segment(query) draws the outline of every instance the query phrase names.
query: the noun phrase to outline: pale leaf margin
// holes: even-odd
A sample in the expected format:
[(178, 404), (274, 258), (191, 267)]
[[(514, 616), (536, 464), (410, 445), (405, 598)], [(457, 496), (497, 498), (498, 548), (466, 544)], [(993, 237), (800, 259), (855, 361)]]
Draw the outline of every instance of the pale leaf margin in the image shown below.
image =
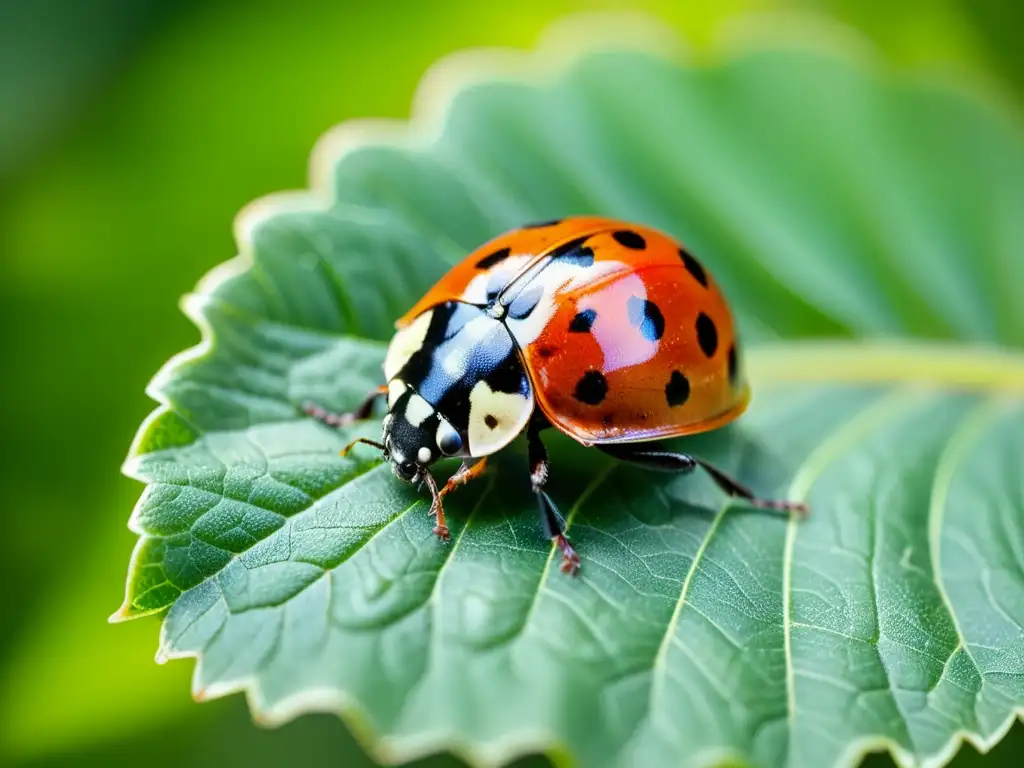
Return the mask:
[[(210, 354), (213, 332), (203, 310), (216, 287), (251, 268), (255, 230), (282, 213), (327, 211), (335, 204), (330, 175), (346, 155), (373, 145), (417, 151), (428, 148), (443, 131), (454, 96), (477, 84), (506, 81), (539, 85), (560, 75), (565, 68), (587, 53), (613, 50), (636, 51), (692, 66), (709, 65), (749, 52), (783, 45), (838, 56), (876, 70), (882, 65), (876, 49), (858, 32), (812, 12), (743, 13), (720, 27), (710, 49), (698, 55), (688, 50), (676, 31), (647, 15), (630, 12), (586, 12), (569, 15), (546, 28), (534, 49), (476, 48), (455, 52), (434, 63), (424, 74), (413, 97), (408, 121), (368, 118), (349, 120), (330, 129), (316, 142), (309, 159), (309, 188), (271, 193), (248, 203), (235, 217), (232, 228), (238, 255), (212, 268), (180, 302), (180, 309), (200, 331), (200, 342), (168, 359), (144, 390), (159, 405), (141, 422), (121, 469), (126, 476), (146, 483), (137, 468), (153, 423), (172, 410), (163, 387), (183, 367)], [(751, 378), (762, 383), (807, 382), (890, 383), (903, 381), (1024, 396), (1024, 355), (1001, 347), (971, 346), (947, 342), (830, 340), (765, 343), (746, 351)], [(254, 678), (198, 689), (200, 652), (157, 652), (158, 665), (174, 659), (196, 658), (192, 695), (197, 702), (243, 693), (255, 724), (275, 729), (306, 713), (320, 712), (338, 715), (370, 756), (379, 763), (397, 765), (438, 753), (443, 748), (472, 765), (496, 765), (533, 753), (544, 754), (558, 765), (573, 763), (570, 753), (547, 733), (490, 749), (490, 758), (481, 763), (480, 753), (445, 743), (397, 750), (379, 745), (358, 701), (334, 688), (307, 690), (277, 705), (273, 713), (260, 712), (255, 696)], [(868, 753), (886, 751), (903, 768), (940, 768), (953, 758), (966, 740), (984, 755), (1024, 716), (1023, 706), (1015, 708), (987, 740), (961, 729), (953, 733), (944, 748), (923, 763), (887, 737), (868, 737), (850, 744), (836, 763), (837, 768), (854, 768)], [(902, 72), (903, 79), (953, 91), (970, 92), (974, 100), (1022, 125), (1007, 88), (981, 71)], [(140, 550), (141, 538), (130, 559), (124, 604), (107, 619), (111, 624), (164, 613), (169, 609), (132, 612), (128, 590)], [(142, 508), (136, 504), (127, 527), (142, 536), (137, 520)], [(702, 764), (712, 765), (735, 755), (707, 754)]]

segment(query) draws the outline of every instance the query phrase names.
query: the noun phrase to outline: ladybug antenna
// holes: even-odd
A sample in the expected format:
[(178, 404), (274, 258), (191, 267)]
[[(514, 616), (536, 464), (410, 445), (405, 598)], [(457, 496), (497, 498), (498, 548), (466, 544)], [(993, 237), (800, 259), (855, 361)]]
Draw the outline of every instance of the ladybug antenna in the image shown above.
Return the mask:
[(378, 449), (387, 454), (387, 449), (383, 444), (366, 438), (361, 437), (354, 440), (344, 447), (340, 452), (341, 457), (345, 457), (355, 445), (361, 443), (373, 446)]

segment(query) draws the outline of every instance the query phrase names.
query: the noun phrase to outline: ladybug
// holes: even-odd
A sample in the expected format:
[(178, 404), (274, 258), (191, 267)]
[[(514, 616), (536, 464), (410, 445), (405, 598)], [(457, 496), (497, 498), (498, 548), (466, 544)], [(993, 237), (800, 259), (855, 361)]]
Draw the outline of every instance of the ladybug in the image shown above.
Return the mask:
[[(747, 407), (750, 391), (742, 372), (733, 317), (723, 294), (706, 269), (687, 249), (661, 231), (609, 218), (580, 216), (524, 226), (489, 240), (453, 267), (398, 321), (383, 364), (384, 381), (354, 412), (337, 415), (307, 404), (306, 413), (335, 427), (369, 417), (379, 396), (388, 398), (380, 442), (359, 437), (342, 451), (343, 456), (358, 442), (378, 448), (399, 479), (429, 486), (435, 535), (448, 540), (442, 497), (484, 472), (488, 458), (526, 430), (531, 484), (537, 499), (545, 532), (562, 551), (562, 572), (576, 574), (581, 560), (565, 536), (563, 518), (544, 488), (550, 468), (540, 433), (550, 427), (618, 459), (657, 470), (685, 473), (701, 466), (724, 492), (759, 507), (806, 512), (804, 504), (762, 499), (727, 474), (700, 459), (660, 447), (657, 440), (712, 430), (736, 419)], [(428, 468), (439, 459), (461, 457), (461, 468), (439, 489)]]

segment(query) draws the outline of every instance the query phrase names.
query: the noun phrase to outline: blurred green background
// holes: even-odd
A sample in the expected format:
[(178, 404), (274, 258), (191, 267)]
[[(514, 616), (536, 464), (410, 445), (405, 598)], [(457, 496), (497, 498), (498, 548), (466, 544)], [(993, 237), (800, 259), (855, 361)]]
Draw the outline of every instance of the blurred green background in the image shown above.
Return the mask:
[[(720, 0), (644, 2), (521, 0), (517, 5), (458, 0), (411, 3), (348, 3), (341, 0), (166, 2), (150, 0), (3, 0), (0, 7), (0, 315), (3, 324), (2, 473), (4, 535), (0, 540), (3, 609), (0, 624), (0, 764), (32, 766), (113, 765), (283, 765), (301, 755), (306, 765), (371, 765), (334, 717), (308, 717), (272, 733), (253, 726), (241, 696), (198, 705), (189, 698), (190, 660), (156, 666), (157, 619), (110, 627), (105, 619), (118, 605), (133, 537), (125, 523), (142, 486), (119, 475), (120, 465), (137, 426), (154, 405), (143, 393), (149, 378), (170, 355), (197, 342), (197, 332), (178, 310), (178, 300), (208, 268), (234, 255), (231, 220), (245, 203), (268, 192), (305, 186), (308, 154), (319, 135), (338, 122), (356, 116), (407, 117), (413, 89), (429, 64), (451, 51), (477, 45), (531, 46), (547, 24), (569, 11), (644, 9), (673, 24), (695, 48), (706, 48), (736, 16), (747, 12), (797, 14), (843, 22), (869, 38), (894, 66), (981, 75), (1019, 105), (1024, 98), (1023, 10), (1019, 0), (796, 1)], [(987, 764), (1019, 765), (1024, 739), (1018, 726)], [(961, 767), (979, 761), (969, 746), (956, 761)]]

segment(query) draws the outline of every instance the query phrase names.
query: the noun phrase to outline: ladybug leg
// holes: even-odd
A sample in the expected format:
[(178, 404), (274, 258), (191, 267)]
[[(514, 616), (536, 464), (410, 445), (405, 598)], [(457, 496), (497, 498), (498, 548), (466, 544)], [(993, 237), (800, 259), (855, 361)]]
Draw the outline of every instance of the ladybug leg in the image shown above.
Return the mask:
[(433, 532), (446, 542), (450, 536), (443, 510), (442, 499), (445, 495), (455, 488), (468, 482), (482, 473), (486, 466), (486, 456), (470, 464), (464, 461), (459, 470), (449, 479), (444, 487), (439, 490), (435, 480), (429, 472), (424, 471), (423, 478), (427, 483), (432, 495), (432, 503), (429, 511), (430, 515), (436, 517), (436, 524)]
[(754, 507), (806, 513), (808, 508), (804, 503), (763, 499), (759, 497), (750, 489), (712, 464), (685, 454), (634, 444), (625, 443), (601, 445), (595, 446), (604, 452), (620, 460), (627, 461), (651, 470), (682, 473), (692, 472), (697, 466), (702, 467), (719, 487), (728, 495), (745, 499)]
[(625, 443), (623, 444), (599, 444), (595, 446), (603, 452), (619, 460), (632, 463), (650, 470), (685, 474), (693, 471), (699, 463), (692, 457), (685, 454), (645, 447), (640, 447), (634, 444)]
[(486, 468), (487, 462), (486, 456), (472, 461), (464, 461), (456, 473), (449, 478), (445, 485), (440, 491), (440, 497), (443, 497), (460, 485), (464, 485), (484, 472)]
[(580, 558), (564, 534), (565, 523), (562, 517), (554, 503), (546, 492), (538, 489), (536, 493), (542, 521), (546, 536), (559, 546), (562, 552), (561, 572), (573, 576), (577, 574), (581, 564)]
[(322, 408), (314, 403), (308, 402), (304, 403), (302, 407), (304, 413), (329, 426), (340, 427), (349, 425), (356, 421), (363, 420), (370, 417), (377, 399), (387, 393), (387, 385), (381, 385), (369, 393), (363, 402), (353, 411), (346, 413), (335, 413)]
[(428, 514), (436, 518), (436, 524), (433, 531), (442, 541), (447, 541), (450, 537), (450, 533), (447, 526), (441, 499), (441, 494), (433, 477), (429, 472), (423, 471), (423, 478), (426, 482), (432, 495), (432, 503)]
[(764, 499), (757, 496), (748, 488), (714, 466), (699, 459), (694, 459), (726, 493), (743, 498), (749, 502), (754, 507), (787, 511), (794, 511), (804, 515), (809, 511), (806, 503)]
[(557, 507), (543, 488), (549, 476), (549, 464), (546, 450), (538, 433), (548, 425), (535, 419), (530, 424), (527, 434), (531, 484), (537, 499), (545, 535), (559, 546), (563, 556), (562, 560), (561, 571), (569, 575), (576, 575), (581, 565), (580, 558), (565, 536), (565, 522)]

